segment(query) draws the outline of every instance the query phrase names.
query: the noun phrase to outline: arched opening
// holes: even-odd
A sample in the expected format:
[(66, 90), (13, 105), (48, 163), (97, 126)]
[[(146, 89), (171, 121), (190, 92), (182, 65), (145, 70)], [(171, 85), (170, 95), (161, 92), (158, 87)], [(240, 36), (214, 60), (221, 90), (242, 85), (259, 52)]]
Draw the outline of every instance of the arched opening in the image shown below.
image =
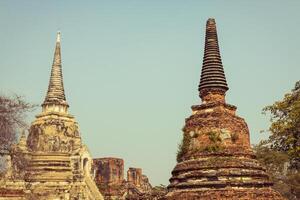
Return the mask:
[(84, 174), (87, 174), (88, 176), (89, 172), (89, 165), (88, 160), (89, 162), (88, 158), (84, 158), (83, 161), (83, 168)]

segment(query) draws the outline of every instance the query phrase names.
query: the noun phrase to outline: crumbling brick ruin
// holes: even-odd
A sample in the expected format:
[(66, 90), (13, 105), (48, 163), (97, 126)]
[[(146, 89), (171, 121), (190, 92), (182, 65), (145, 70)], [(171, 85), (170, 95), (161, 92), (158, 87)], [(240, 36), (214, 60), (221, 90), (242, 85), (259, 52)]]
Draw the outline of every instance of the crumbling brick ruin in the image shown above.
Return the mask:
[(94, 163), (93, 167), (95, 175), (94, 174), (96, 184), (106, 200), (117, 199), (144, 199), (144, 197), (150, 195), (152, 190), (152, 187), (148, 180), (147, 176), (142, 174), (142, 168), (129, 168), (127, 172), (127, 180), (124, 179), (124, 163), (123, 159), (117, 158), (107, 157), (109, 158), (100, 158), (94, 159)]
[(129, 168), (127, 172), (127, 179), (128, 183), (132, 184), (139, 187), (141, 186), (142, 178), (142, 169), (140, 168)]
[(127, 174), (127, 194), (126, 199), (130, 200), (143, 199), (153, 199), (149, 197), (153, 196), (152, 195), (152, 188), (151, 184), (150, 184), (147, 176), (142, 174), (142, 169), (140, 168), (132, 168), (132, 167), (128, 169)]
[(126, 192), (125, 184), (126, 180), (124, 178), (124, 163), (123, 159), (117, 158), (107, 157), (109, 158), (102, 158), (94, 159), (93, 161), (94, 179), (96, 183), (97, 186), (106, 199), (110, 199), (119, 198), (124, 196)]
[(203, 100), (201, 105), (192, 106), (192, 115), (186, 121), (183, 131), (183, 140), (179, 150), (177, 158), (178, 162), (172, 172), (172, 176), (168, 188), (169, 192), (164, 199), (171, 200), (213, 199), (220, 200), (279, 200), (283, 199), (279, 194), (271, 188), (272, 184), (269, 179), (264, 168), (258, 163), (250, 146), (249, 131), (245, 120), (235, 114), (236, 107), (225, 102), (225, 95), (228, 88), (223, 68), (219, 50), (215, 19), (208, 19), (206, 27), (205, 48), (201, 78), (199, 88), (200, 98)]
[(124, 180), (124, 160), (119, 158), (114, 158), (110, 157), (108, 158), (104, 158), (94, 159), (93, 161), (96, 166), (95, 177), (96, 183), (115, 184), (123, 184)]

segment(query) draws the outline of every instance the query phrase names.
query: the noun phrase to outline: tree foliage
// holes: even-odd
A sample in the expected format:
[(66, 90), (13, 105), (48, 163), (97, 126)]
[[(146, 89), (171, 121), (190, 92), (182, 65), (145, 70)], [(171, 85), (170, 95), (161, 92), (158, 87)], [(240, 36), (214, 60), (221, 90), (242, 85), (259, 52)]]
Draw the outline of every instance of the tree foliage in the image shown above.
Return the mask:
[(266, 141), (270, 146), (271, 149), (281, 152), (286, 152), (289, 157), (290, 164), (292, 168), (299, 170), (300, 164), (300, 81), (298, 81), (292, 91), (288, 93), (284, 96), (283, 100), (275, 102), (274, 104), (266, 107), (263, 110), (264, 113), (270, 113), (271, 119), (271, 125), (269, 129), (270, 135), (269, 139)]
[(9, 150), (12, 144), (17, 138), (18, 129), (27, 127), (26, 126), (26, 124), (25, 119), (27, 111), (31, 111), (37, 106), (26, 102), (21, 96), (15, 95), (11, 97), (0, 95), (0, 152), (10, 151)]
[(271, 179), (274, 183), (273, 187), (289, 200), (293, 200), (300, 199), (300, 175), (299, 171), (300, 163), (300, 81), (298, 81), (293, 89), (289, 93), (285, 94), (283, 99), (274, 103), (274, 104), (267, 106), (263, 109), (263, 114), (270, 114), (270, 118), (271, 124), (268, 130), (270, 134), (269, 138), (263, 141), (258, 145), (253, 148), (259, 161), (266, 167)]
[(289, 162), (289, 155), (286, 153), (271, 149), (269, 145), (263, 142), (258, 145), (254, 146), (254, 150), (256, 154), (257, 159), (266, 167), (268, 173), (271, 180), (274, 184), (273, 188), (277, 191), (281, 193), (281, 195), (290, 200), (295, 200), (300, 199), (300, 172), (290, 167)]

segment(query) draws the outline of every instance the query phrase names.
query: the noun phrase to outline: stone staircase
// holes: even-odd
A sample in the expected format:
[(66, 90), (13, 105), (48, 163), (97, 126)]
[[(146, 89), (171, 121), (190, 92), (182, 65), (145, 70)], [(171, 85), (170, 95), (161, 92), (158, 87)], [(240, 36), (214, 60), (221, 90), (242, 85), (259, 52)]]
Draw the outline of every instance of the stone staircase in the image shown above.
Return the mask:
[(89, 175), (85, 175), (84, 180), (84, 181), (86, 185), (88, 190), (89, 198), (91, 200), (104, 200), (104, 199), (102, 195), (99, 191), (95, 183)]

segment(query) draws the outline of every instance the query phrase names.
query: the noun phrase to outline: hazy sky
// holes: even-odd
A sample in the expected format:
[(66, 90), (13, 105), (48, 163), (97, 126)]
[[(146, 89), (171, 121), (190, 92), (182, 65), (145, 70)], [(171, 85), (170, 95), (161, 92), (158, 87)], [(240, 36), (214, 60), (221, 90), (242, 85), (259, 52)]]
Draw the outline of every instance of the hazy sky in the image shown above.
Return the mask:
[[(255, 144), (265, 136), (258, 131), (268, 128), (269, 123), (267, 117), (261, 114), (262, 107), (282, 98), (284, 94), (294, 87), (295, 82), (300, 79), (300, 1), (285, 0), (213, 1), (178, 1), (170, 0), (144, 1), (140, 0), (132, 1), (26, 1), (0, 0), (0, 92), (9, 95), (15, 93), (24, 95), (27, 101), (40, 104), (44, 99), (48, 84), (53, 56), (56, 34), (59, 29), (62, 33), (62, 51), (64, 82), (67, 99), (70, 106), (70, 113), (74, 115), (79, 123), (83, 140), (88, 146), (94, 157), (119, 156), (125, 160), (126, 167), (141, 167), (154, 186), (160, 183), (167, 184), (171, 171), (175, 165), (177, 146), (183, 136), (181, 130), (185, 120), (191, 113), (190, 106), (200, 103), (197, 89), (200, 77), (204, 45), (205, 24), (208, 17), (215, 17), (217, 24), (220, 47), (225, 72), (230, 89), (227, 93), (227, 102), (238, 106), (238, 115), (246, 119), (251, 132), (251, 142)], [(27, 121), (31, 122), (35, 118), (32, 114)], [(34, 114), (41, 112), (40, 107)]]

